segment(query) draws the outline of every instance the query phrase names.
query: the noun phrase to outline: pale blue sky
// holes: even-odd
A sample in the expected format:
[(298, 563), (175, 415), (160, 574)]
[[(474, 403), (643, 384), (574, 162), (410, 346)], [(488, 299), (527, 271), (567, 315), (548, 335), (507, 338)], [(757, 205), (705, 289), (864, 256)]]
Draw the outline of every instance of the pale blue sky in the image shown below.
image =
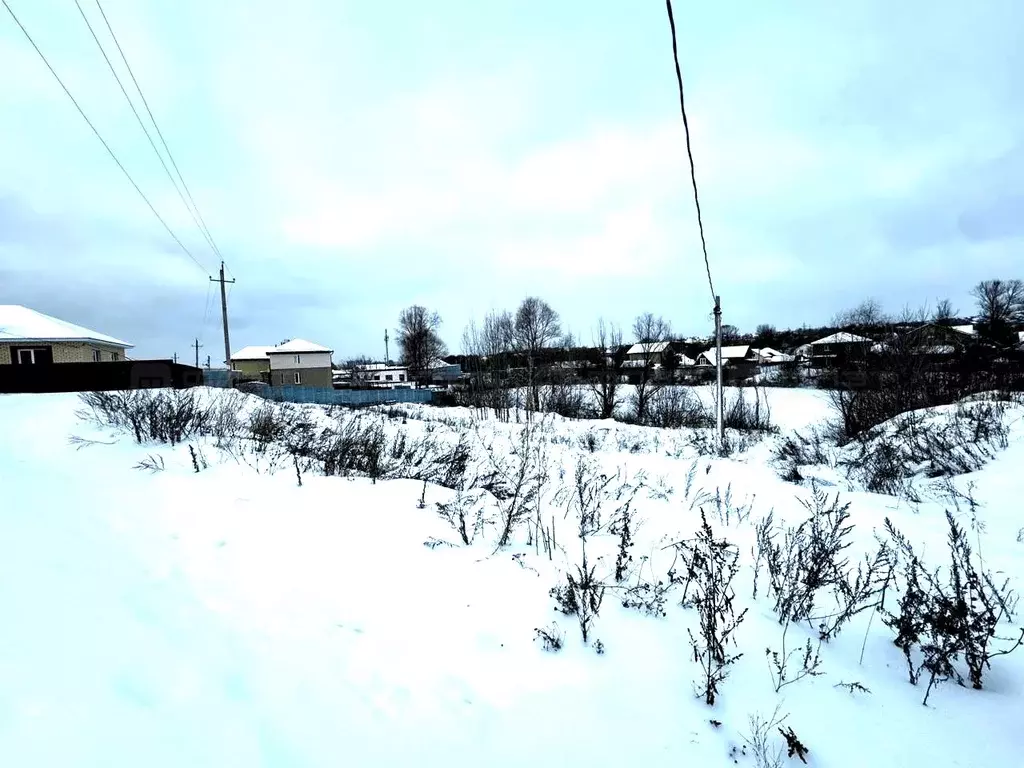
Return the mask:
[[(599, 315), (626, 325), (641, 311), (663, 314), (683, 335), (708, 333), (710, 305), (688, 180), (664, 3), (659, 0), (608, 2), (569, 0), (382, 2), (331, 0), (104, 0), (103, 4), (197, 201), (238, 283), (230, 296), (233, 348), (302, 337), (334, 347), (337, 358), (383, 353), (383, 334), (404, 306), (419, 302), (442, 313), (444, 338), (455, 352), (466, 321), (535, 293), (547, 300), (585, 341)], [(747, 331), (763, 321), (783, 326), (818, 324), (869, 295), (893, 310), (949, 296), (965, 311), (969, 287), (981, 278), (1024, 276), (1024, 4), (1010, 0), (956, 1), (676, 3), (682, 62), (712, 267), (728, 321)], [(137, 356), (189, 355), (196, 334), (216, 362), (222, 358), (218, 311), (204, 273), (181, 253), (111, 161), (4, 10), (0, 9), (0, 301), (23, 304), (134, 342)], [(7, 0), (140, 185), (211, 274), (217, 264), (149, 147), (71, 0)], [(80, 0), (102, 30), (94, 0)]]

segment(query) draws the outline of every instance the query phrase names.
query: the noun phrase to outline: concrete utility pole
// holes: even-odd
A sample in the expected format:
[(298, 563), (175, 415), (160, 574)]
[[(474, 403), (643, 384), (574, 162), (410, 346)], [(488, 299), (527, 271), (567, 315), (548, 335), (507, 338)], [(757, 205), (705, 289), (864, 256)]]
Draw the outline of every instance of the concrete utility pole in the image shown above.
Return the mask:
[(384, 337), (385, 343), (385, 352), (386, 350), (385, 359), (385, 364), (390, 364), (389, 351), (389, 338), (388, 331), (386, 328)]
[(218, 282), (220, 286), (222, 309), (222, 317), (225, 353), (225, 364), (229, 371), (229, 382), (230, 380), (230, 361), (231, 357), (227, 308), (226, 289), (226, 283), (235, 283), (235, 279), (226, 280), (224, 262), (222, 261), (220, 266), (219, 279), (210, 278), (210, 282)]
[(200, 343), (198, 338), (196, 338), (194, 343), (195, 353), (195, 367), (198, 368), (200, 367), (199, 358), (199, 349), (204, 346)]
[(720, 297), (716, 295), (714, 309), (716, 344), (716, 372), (717, 376), (716, 397), (716, 423), (719, 453), (724, 452), (725, 445), (724, 426), (724, 403), (723, 380), (722, 339), (722, 330)]
[(176, 365), (178, 361), (178, 357), (176, 351), (173, 355), (173, 361)]

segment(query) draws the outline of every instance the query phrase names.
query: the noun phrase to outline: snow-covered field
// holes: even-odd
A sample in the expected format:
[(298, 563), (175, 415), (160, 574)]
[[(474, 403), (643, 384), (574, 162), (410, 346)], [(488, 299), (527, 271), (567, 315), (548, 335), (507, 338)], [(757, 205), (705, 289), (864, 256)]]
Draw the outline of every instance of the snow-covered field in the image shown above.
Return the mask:
[[(74, 395), (9, 395), (0, 398), (0, 765), (68, 768), (276, 766), (760, 766), (751, 719), (779, 717), (807, 749), (807, 764), (832, 768), (871, 766), (1019, 766), (1024, 754), (1024, 649), (991, 660), (981, 691), (942, 682), (922, 707), (929, 674), (911, 686), (903, 653), (873, 600), (825, 643), (814, 627), (832, 620), (836, 603), (822, 590), (808, 620), (781, 624), (763, 566), (753, 596), (758, 524), (770, 513), (779, 526), (806, 521), (815, 490), (784, 481), (778, 453), (796, 429), (807, 435), (828, 416), (827, 400), (812, 390), (771, 390), (772, 416), (781, 434), (748, 438), (745, 450), (726, 459), (709, 456), (710, 434), (546, 417), (530, 425), (483, 419), (469, 410), (415, 406), (355, 416), (305, 405), (291, 410), (323, 426), (358, 423), (386, 435), (383, 478), (415, 451), (396, 448), (398, 434), (438, 452), (463, 444), (468, 467), (452, 476), (479, 480), (460, 491), (417, 480), (324, 475), (314, 459), (254, 448), (248, 439), (195, 435), (176, 445), (136, 440), (129, 432), (80, 418), (81, 401)], [(1005, 438), (966, 475), (930, 478), (926, 464), (914, 467), (913, 493), (897, 497), (865, 492), (848, 449), (822, 445), (818, 464), (800, 464), (800, 475), (818, 482), (818, 493), (849, 504), (849, 569), (877, 552), (888, 517), (931, 569), (948, 566), (946, 509), (960, 521), (985, 569), (1019, 589), (1023, 578), (1024, 408), (1005, 407)], [(712, 706), (706, 705), (690, 632), (700, 641), (699, 575), (686, 587), (686, 558), (703, 510), (716, 539), (728, 539), (737, 555), (733, 616), (747, 612), (724, 650), (731, 663)], [(558, 613), (551, 591), (583, 561), (580, 516), (588, 517), (585, 556), (605, 594), (584, 644), (577, 616)], [(204, 402), (233, 397), (227, 412), (248, 418), (263, 402), (247, 396), (204, 389)], [(766, 730), (770, 756), (798, 766), (777, 726)], [(999, 625), (992, 648), (1012, 646), (1020, 618)], [(898, 569), (883, 609), (897, 614), (904, 586)], [(497, 546), (510, 508), (523, 512), (506, 545)], [(821, 663), (800, 680), (808, 640)], [(619, 560), (624, 517), (630, 520), (629, 560)], [(564, 639), (560, 651), (546, 650), (536, 629)], [(656, 617), (622, 603), (655, 602)], [(789, 661), (782, 682), (771, 653)], [(467, 546), (458, 530), (458, 510), (465, 511)], [(882, 429), (870, 450), (897, 436)]]

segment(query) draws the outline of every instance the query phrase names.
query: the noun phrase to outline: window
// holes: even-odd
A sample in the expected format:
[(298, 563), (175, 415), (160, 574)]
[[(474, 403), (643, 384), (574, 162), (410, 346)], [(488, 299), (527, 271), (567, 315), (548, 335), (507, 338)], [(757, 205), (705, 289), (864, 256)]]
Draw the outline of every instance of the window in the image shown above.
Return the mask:
[(34, 365), (53, 363), (52, 348), (48, 347), (11, 347), (12, 362), (15, 364)]
[(102, 355), (100, 350), (94, 348), (93, 353), (93, 362), (97, 363), (102, 361)]
[(399, 374), (399, 381), (403, 382), (407, 379), (406, 378), (405, 374)]
[(294, 375), (294, 384), (296, 385), (300, 385), (301, 383), (301, 377), (299, 372), (295, 372)]
[(112, 352), (111, 355), (111, 360), (114, 361), (118, 361), (120, 360), (120, 356), (118, 352)]
[(295, 354), (294, 359), (295, 364), (300, 364), (301, 362), (301, 357), (300, 355), (296, 355)]
[(385, 376), (386, 381), (391, 381), (393, 380), (393, 376), (390, 374), (389, 374)]

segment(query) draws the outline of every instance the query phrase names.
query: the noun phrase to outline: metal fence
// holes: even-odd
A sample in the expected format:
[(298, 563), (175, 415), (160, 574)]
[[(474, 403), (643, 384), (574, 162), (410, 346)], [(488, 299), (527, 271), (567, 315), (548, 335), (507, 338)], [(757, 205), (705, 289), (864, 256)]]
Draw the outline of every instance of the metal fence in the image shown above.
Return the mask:
[(281, 402), (329, 405), (373, 405), (397, 403), (431, 403), (434, 391), (423, 389), (383, 389), (361, 390), (342, 390), (295, 386), (263, 387), (260, 394), (268, 399)]

